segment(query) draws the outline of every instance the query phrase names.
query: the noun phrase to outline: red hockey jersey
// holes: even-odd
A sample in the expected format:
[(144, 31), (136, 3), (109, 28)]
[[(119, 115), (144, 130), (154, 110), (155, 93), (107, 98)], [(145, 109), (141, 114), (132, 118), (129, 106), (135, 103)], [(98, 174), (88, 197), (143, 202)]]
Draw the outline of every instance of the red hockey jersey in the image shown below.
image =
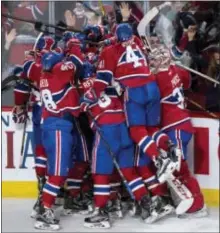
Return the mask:
[(147, 83), (155, 80), (155, 77), (151, 74), (148, 66), (146, 60), (145, 56), (142, 51), (142, 44), (139, 38), (134, 36), (132, 40), (122, 43), (118, 43), (114, 45), (105, 48), (101, 53), (97, 71), (97, 78), (94, 84), (94, 88), (98, 96), (102, 90), (111, 83), (113, 76), (116, 81), (119, 81), (122, 86), (127, 87), (135, 87), (143, 85)]
[[(24, 62), (23, 67), (23, 72), (21, 76), (22, 78), (26, 78), (31, 80), (35, 85), (38, 89), (39, 85), (42, 68), (41, 64), (36, 62), (35, 60), (28, 60)], [(19, 105), (23, 104), (28, 100), (30, 91), (28, 87), (25, 85), (18, 85), (14, 90), (15, 105)], [(31, 93), (32, 95), (31, 102), (40, 102), (40, 93), (37, 91), (32, 89)]]
[(40, 78), (40, 92), (43, 104), (43, 112), (42, 117), (44, 119), (50, 116), (61, 117), (67, 112), (72, 114), (77, 117), (80, 112), (79, 95), (76, 89), (72, 83), (75, 71), (75, 65), (71, 62), (58, 62), (53, 68), (51, 72), (43, 72)]
[[(111, 87), (106, 88), (105, 92), (102, 93), (97, 103), (90, 105), (83, 102), (81, 104), (81, 109), (86, 112), (89, 105), (89, 109), (92, 115), (92, 118), (89, 113), (89, 115), (88, 115), (90, 119), (91, 125), (90, 123), (91, 128), (95, 129), (96, 125), (95, 122), (99, 125), (112, 124), (116, 124), (121, 123), (125, 121), (125, 117), (123, 108), (123, 104), (122, 102), (117, 95), (115, 88), (110, 86)], [(84, 92), (90, 88), (91, 88), (94, 79), (90, 79), (82, 83), (82, 88)]]
[(193, 128), (190, 120), (189, 111), (184, 108), (184, 100), (183, 89), (188, 89), (190, 86), (190, 76), (189, 72), (178, 67), (172, 64), (167, 71), (162, 71), (156, 74), (156, 79), (160, 90), (161, 96), (162, 113), (161, 120), (161, 126), (162, 130), (170, 129), (173, 127), (184, 130), (189, 132), (193, 132)]

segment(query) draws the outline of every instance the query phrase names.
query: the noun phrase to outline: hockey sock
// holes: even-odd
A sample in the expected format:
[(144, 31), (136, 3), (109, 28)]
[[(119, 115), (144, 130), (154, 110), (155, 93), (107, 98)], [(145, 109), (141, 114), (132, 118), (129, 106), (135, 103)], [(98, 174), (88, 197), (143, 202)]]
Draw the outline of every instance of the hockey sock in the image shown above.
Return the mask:
[(110, 184), (111, 188), (110, 193), (110, 200), (116, 200), (118, 196), (118, 192), (119, 194), (121, 190), (121, 178), (118, 173), (116, 169), (115, 169), (112, 175), (111, 176)]
[(146, 127), (149, 134), (150, 136), (151, 134), (152, 138), (156, 143), (157, 147), (158, 147), (166, 151), (168, 151), (168, 145), (169, 145), (168, 143), (170, 139), (166, 134), (158, 130), (160, 129), (156, 127)]
[(164, 196), (168, 195), (168, 192), (167, 187), (165, 183), (161, 185), (156, 177), (156, 173), (151, 168), (152, 164), (147, 165), (149, 166), (144, 166), (138, 167), (135, 169), (139, 172), (138, 173), (142, 178), (147, 187), (147, 189), (151, 192), (153, 196), (156, 195), (160, 196)]
[(42, 177), (46, 175), (47, 165), (47, 159), (45, 151), (43, 146), (41, 145), (37, 145), (35, 151), (36, 158), (35, 159), (35, 167), (36, 175)]
[(145, 126), (133, 126), (131, 127), (130, 128), (130, 134), (132, 139), (140, 148), (143, 152), (149, 156), (150, 156), (151, 160), (152, 158), (158, 155), (158, 152), (156, 144), (152, 138), (153, 137), (149, 136), (147, 129), (146, 130)]
[(204, 198), (199, 186), (199, 184), (195, 177), (194, 178), (189, 170), (187, 162), (184, 160), (182, 160), (181, 163), (181, 167), (180, 171), (175, 174), (176, 177), (191, 191), (193, 198), (194, 196), (194, 201), (192, 205), (188, 211), (186, 212), (188, 213), (192, 213), (197, 211), (202, 208), (203, 208), (204, 204)]
[(148, 193), (148, 192), (142, 179), (137, 173), (135, 167), (131, 167), (133, 168), (121, 168), (121, 170), (127, 181), (129, 186), (137, 201), (141, 200), (142, 197)]
[(106, 205), (109, 199), (111, 186), (110, 185), (110, 175), (101, 175), (95, 174), (93, 175), (94, 189), (93, 193), (94, 195), (94, 201), (95, 207), (104, 208)]
[(62, 185), (64, 184), (66, 177), (54, 176), (49, 176), (49, 177), (45, 184), (43, 189), (42, 200), (44, 207), (49, 208), (53, 207), (52, 206), (55, 202), (56, 197), (58, 194)]
[(74, 167), (70, 169), (66, 183), (66, 188), (69, 192), (71, 196), (76, 197), (80, 192), (81, 186), (83, 181), (83, 177), (85, 173), (89, 166), (90, 165), (86, 162), (76, 162), (74, 165)]

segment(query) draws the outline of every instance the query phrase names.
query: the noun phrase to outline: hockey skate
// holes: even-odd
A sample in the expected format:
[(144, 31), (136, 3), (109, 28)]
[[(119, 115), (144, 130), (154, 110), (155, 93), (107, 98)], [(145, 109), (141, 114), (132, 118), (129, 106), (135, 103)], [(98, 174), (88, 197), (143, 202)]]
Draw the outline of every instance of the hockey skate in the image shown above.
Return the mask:
[(89, 214), (90, 212), (91, 214), (94, 210), (93, 201), (93, 191), (91, 190), (87, 192), (84, 192), (86, 193), (81, 192), (82, 203), (87, 206)]
[(112, 218), (123, 218), (123, 214), (121, 201), (118, 197), (116, 200), (110, 200), (107, 205), (106, 207), (106, 211), (107, 211), (111, 219)]
[(111, 227), (110, 220), (105, 208), (95, 208), (95, 209), (91, 216), (84, 219), (84, 226), (88, 228), (95, 228), (102, 229), (109, 228)]
[(39, 177), (37, 177), (38, 181), (38, 197), (33, 207), (33, 209), (31, 213), (31, 218), (36, 218), (37, 214), (38, 215), (41, 204), (42, 193), (43, 187), (46, 181), (46, 178), (44, 177), (37, 176)]
[(170, 176), (174, 171), (179, 169), (180, 165), (181, 157), (181, 151), (172, 144), (170, 143), (169, 147), (169, 151), (168, 153), (161, 149), (160, 150), (160, 155), (156, 158), (154, 160), (155, 165), (157, 168), (157, 176), (158, 180), (160, 183), (164, 183)]
[(34, 226), (36, 229), (45, 230), (49, 230), (56, 231), (60, 229), (61, 228), (59, 222), (60, 221), (55, 218), (54, 211), (52, 209), (44, 208), (43, 205), (40, 209), (40, 214), (36, 217), (36, 221)]
[(89, 213), (89, 211), (88, 207), (85, 202), (83, 202), (80, 196), (76, 197), (74, 197), (70, 196), (66, 193), (64, 197), (64, 202), (62, 215), (67, 216), (67, 215), (80, 214), (84, 215)]
[(148, 224), (149, 224), (153, 223), (166, 216), (174, 212), (174, 207), (168, 203), (167, 199), (165, 197), (157, 196), (150, 198), (150, 196), (144, 196), (141, 201), (141, 205), (142, 209), (141, 216), (144, 221)]
[(132, 217), (137, 217), (141, 215), (141, 207), (137, 201), (133, 201), (135, 202), (132, 202), (129, 208), (129, 215)]

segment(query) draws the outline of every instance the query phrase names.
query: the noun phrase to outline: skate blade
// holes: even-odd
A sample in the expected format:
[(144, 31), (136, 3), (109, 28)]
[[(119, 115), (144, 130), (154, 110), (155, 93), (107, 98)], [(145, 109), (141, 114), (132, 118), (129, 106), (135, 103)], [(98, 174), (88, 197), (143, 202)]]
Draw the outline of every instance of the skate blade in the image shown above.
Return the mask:
[(57, 231), (61, 229), (60, 225), (56, 224), (48, 224), (43, 222), (37, 221), (34, 226), (36, 229), (44, 230)]
[(182, 200), (178, 206), (177, 206), (175, 211), (177, 215), (181, 215), (185, 213), (192, 205), (194, 201), (194, 198), (187, 198), (189, 199)]
[(158, 214), (157, 212), (153, 212), (151, 216), (144, 220), (145, 223), (150, 224), (151, 224), (161, 219), (170, 214), (174, 212), (174, 208), (170, 205), (168, 205), (164, 207), (164, 211), (162, 213)]
[(79, 215), (87, 215), (91, 212), (89, 210), (85, 210), (75, 211), (71, 209), (63, 209), (61, 213), (62, 216), (66, 216)]
[(84, 222), (84, 227), (90, 228), (93, 229), (106, 229), (111, 227), (110, 223), (107, 221), (103, 221), (99, 223), (90, 223)]
[(123, 218), (123, 214), (122, 211), (117, 211), (113, 212), (110, 212), (109, 214), (110, 218), (116, 219), (120, 218), (121, 220)]
[(141, 211), (137, 209), (130, 209), (129, 212), (128, 212), (130, 217), (139, 217), (141, 215)]

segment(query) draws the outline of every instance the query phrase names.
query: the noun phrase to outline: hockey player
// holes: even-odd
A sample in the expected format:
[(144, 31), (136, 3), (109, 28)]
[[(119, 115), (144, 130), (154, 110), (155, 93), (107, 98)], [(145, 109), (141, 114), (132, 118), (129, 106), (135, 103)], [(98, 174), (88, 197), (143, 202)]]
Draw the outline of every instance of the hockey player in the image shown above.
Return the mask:
[(161, 123), (161, 130), (167, 134), (173, 142), (181, 151), (181, 160), (180, 169), (173, 174), (186, 186), (186, 187), (191, 193), (194, 200), (192, 204), (186, 212), (198, 216), (203, 216), (207, 215), (207, 211), (204, 203), (204, 199), (197, 180), (191, 173), (188, 167), (187, 162), (187, 146), (192, 137), (194, 131), (189, 113), (185, 108), (185, 102), (183, 90), (190, 88), (191, 82), (191, 78), (189, 72), (180, 68), (174, 64), (170, 63), (171, 59), (169, 51), (163, 50), (159, 52), (162, 54), (162, 62), (158, 71), (156, 75), (157, 83), (158, 83), (161, 95), (162, 114)]
[(53, 53), (52, 52), (44, 55), (42, 59), (42, 68), (43, 72), (40, 79), (40, 87), (41, 97), (44, 105), (42, 114), (43, 122), (43, 142), (48, 158), (48, 178), (45, 185), (44, 185), (42, 197), (42, 204), (39, 215), (36, 219), (35, 228), (39, 229), (56, 230), (60, 229), (59, 221), (55, 217), (52, 208), (56, 197), (59, 192), (60, 188), (64, 183), (68, 175), (69, 169), (73, 165), (72, 158), (72, 149), (76, 142), (73, 137), (72, 132), (74, 126), (73, 121), (73, 116), (77, 117), (79, 114), (79, 98), (78, 93), (72, 82), (76, 70), (75, 65), (71, 62), (67, 62), (63, 61), (63, 54)]
[(93, 102), (97, 98), (99, 98), (102, 92), (111, 82), (113, 78), (120, 83), (121, 86), (125, 89), (124, 100), (124, 107), (131, 137), (150, 158), (154, 161), (158, 168), (157, 174), (161, 183), (175, 170), (177, 164), (175, 155), (172, 160), (170, 156), (162, 157), (158, 151), (156, 144), (149, 135), (148, 131), (148, 127), (156, 127), (160, 122), (160, 95), (158, 87), (155, 81), (155, 77), (151, 74), (144, 55), (141, 50), (142, 46), (140, 40), (134, 36), (131, 27), (127, 24), (120, 24), (116, 30), (116, 35), (118, 40), (117, 44), (108, 47), (103, 50), (101, 54), (97, 72), (97, 78), (94, 84), (94, 92), (90, 94), (93, 95)]
[[(23, 115), (27, 115), (27, 106), (32, 101), (32, 117), (34, 138), (35, 164), (35, 168), (38, 181), (38, 191), (39, 193), (38, 198), (33, 208), (31, 215), (31, 217), (35, 217), (38, 211), (40, 203), (40, 199), (43, 186), (45, 182), (46, 169), (47, 159), (45, 151), (42, 143), (41, 120), (41, 108), (40, 93), (34, 89), (30, 90), (30, 88), (23, 84), (19, 84), (14, 88), (15, 107), (13, 110), (13, 118), (16, 120), (17, 117)], [(56, 44), (55, 40), (51, 37), (40, 34), (34, 45), (33, 51), (29, 51), (26, 55), (26, 59), (22, 67), (22, 72), (21, 76), (24, 78), (30, 79), (35, 85), (38, 89), (41, 72), (41, 65), (40, 61), (43, 54), (56, 48)]]
[[(74, 167), (70, 171), (69, 176), (66, 183), (66, 189), (64, 201), (64, 213), (65, 215), (80, 211), (87, 211), (88, 207), (83, 204), (80, 199), (80, 191), (83, 180), (83, 176), (84, 176), (89, 167), (89, 158), (88, 147), (86, 139), (84, 133), (81, 128), (78, 119), (74, 119), (74, 127), (73, 134), (77, 141), (77, 147), (74, 148)], [(76, 83), (79, 83), (79, 80), (83, 78), (85, 73), (84, 68), (85, 57), (82, 52), (81, 46), (81, 42), (75, 34), (69, 32), (65, 32), (63, 38), (64, 43), (65, 41), (65, 45), (64, 52), (67, 60), (74, 64), (77, 73), (74, 78), (77, 79)]]

